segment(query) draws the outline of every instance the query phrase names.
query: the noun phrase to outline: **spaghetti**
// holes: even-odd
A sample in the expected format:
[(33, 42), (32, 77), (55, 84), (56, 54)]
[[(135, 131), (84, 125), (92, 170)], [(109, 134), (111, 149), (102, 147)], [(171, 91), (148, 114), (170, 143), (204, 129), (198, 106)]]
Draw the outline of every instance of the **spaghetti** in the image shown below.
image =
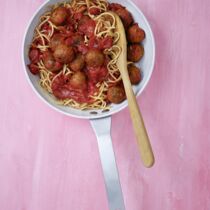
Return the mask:
[[(111, 97), (122, 97), (116, 102), (120, 102), (125, 99), (124, 91), (121, 82), (121, 76), (116, 63), (121, 52), (121, 48), (117, 45), (120, 35), (116, 30), (116, 22), (115, 18), (108, 10), (116, 10), (116, 4), (111, 5), (105, 0), (74, 0), (54, 5), (53, 4), (52, 11), (46, 13), (40, 17), (40, 22), (36, 29), (29, 53), (29, 57), (31, 61), (29, 68), (33, 74), (39, 74), (40, 78), (40, 86), (49, 93), (55, 96), (59, 104), (83, 110), (92, 109), (97, 109), (108, 110), (110, 107)], [(60, 44), (60, 50), (56, 49), (52, 53), (52, 42), (57, 45)], [(69, 57), (70, 53), (76, 60), (73, 66), (69, 63), (73, 62)], [(77, 67), (81, 68), (79, 72), (72, 67)], [(123, 94), (119, 94), (120, 87)], [(66, 52), (68, 55), (68, 60), (65, 56)], [(115, 86), (119, 88), (112, 91)], [(68, 62), (62, 62), (67, 59)]]

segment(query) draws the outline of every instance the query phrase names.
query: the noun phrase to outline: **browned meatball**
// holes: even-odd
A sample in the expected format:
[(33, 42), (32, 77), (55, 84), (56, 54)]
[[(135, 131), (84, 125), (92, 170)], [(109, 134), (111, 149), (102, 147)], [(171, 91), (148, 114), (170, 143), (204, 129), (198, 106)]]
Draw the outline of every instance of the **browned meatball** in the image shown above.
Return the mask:
[(78, 54), (76, 58), (70, 63), (70, 66), (71, 70), (76, 71), (78, 71), (82, 70), (85, 64), (85, 60), (83, 55), (79, 54)]
[(93, 49), (89, 50), (85, 56), (85, 60), (88, 67), (99, 67), (103, 65), (105, 60), (105, 56), (104, 55), (100, 50), (96, 49)]
[(53, 54), (47, 51), (47, 52), (44, 53), (42, 59), (43, 57), (43, 62), (46, 68), (50, 71), (55, 72), (61, 69), (62, 68), (62, 64), (56, 61), (54, 57), (53, 58)]
[(65, 40), (65, 44), (69, 46), (77, 46), (84, 42), (84, 39), (82, 35), (78, 34), (74, 34), (74, 35), (70, 37)]
[(131, 84), (135, 85), (139, 83), (141, 80), (141, 76), (140, 69), (134, 65), (132, 64), (128, 66), (128, 70), (129, 76), (131, 83)]
[(118, 14), (122, 21), (125, 28), (126, 30), (133, 22), (133, 18), (131, 14), (130, 13), (129, 11), (124, 8), (119, 8), (121, 9), (116, 10), (117, 15)]
[(143, 57), (144, 53), (144, 49), (142, 45), (138, 44), (130, 44), (132, 45), (128, 45), (127, 57), (129, 61), (136, 62), (137, 62)]
[(84, 42), (84, 40), (83, 36), (79, 34), (75, 34), (72, 38), (72, 43), (75, 47), (76, 46)]
[(139, 27), (137, 23), (136, 23), (131, 26), (129, 28), (127, 32), (127, 38), (129, 42), (134, 43), (138, 43), (144, 40), (145, 36), (145, 34), (144, 30)]
[(69, 82), (69, 83), (72, 88), (79, 89), (85, 89), (87, 86), (87, 82), (86, 77), (84, 72), (77, 72), (73, 74)]
[(119, 86), (112, 86), (114, 87), (110, 87), (108, 90), (107, 97), (109, 101), (116, 104), (120, 103), (125, 100), (126, 96), (125, 97), (125, 92), (123, 88)]
[(88, 15), (83, 15), (81, 19), (79, 21), (78, 26), (80, 26), (84, 24), (87, 24), (85, 23), (91, 19)]
[(58, 26), (63, 24), (67, 18), (68, 16), (68, 11), (64, 6), (63, 8), (62, 6), (57, 8), (52, 12), (51, 16), (51, 20), (54, 24)]
[(33, 63), (37, 63), (39, 60), (40, 54), (39, 50), (35, 48), (31, 48), (29, 51), (29, 58), (32, 64)]
[(84, 15), (80, 20), (78, 24), (78, 31), (83, 34), (88, 35), (86, 36), (90, 37), (94, 35), (95, 25), (96, 27), (96, 22), (88, 16), (86, 15)]
[(52, 38), (50, 42), (50, 48), (54, 51), (58, 45), (63, 44), (64, 44), (64, 40), (65, 38), (63, 36), (59, 34), (55, 34)]
[(124, 9), (125, 7), (120, 4), (116, 3), (109, 3), (109, 10), (114, 11), (114, 12), (119, 9)]
[(55, 49), (54, 54), (53, 54), (56, 60), (62, 63), (70, 63), (74, 58), (74, 52), (73, 48), (64, 44), (62, 44), (58, 45)]

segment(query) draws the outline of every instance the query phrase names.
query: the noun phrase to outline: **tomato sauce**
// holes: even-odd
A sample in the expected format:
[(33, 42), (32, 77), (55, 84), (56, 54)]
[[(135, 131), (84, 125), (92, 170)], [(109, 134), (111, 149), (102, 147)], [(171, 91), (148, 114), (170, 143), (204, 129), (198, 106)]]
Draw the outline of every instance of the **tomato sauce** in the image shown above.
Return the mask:
[(84, 88), (81, 89), (72, 87), (69, 83), (69, 77), (62, 74), (61, 75), (55, 78), (53, 82), (51, 87), (54, 95), (59, 99), (63, 100), (66, 99), (73, 99), (77, 102), (82, 103), (90, 103), (92, 99), (91, 100), (90, 95), (92, 95), (97, 91), (98, 91), (97, 87), (95, 87), (95, 84), (90, 81), (88, 82), (88, 86)]
[[(89, 16), (88, 13), (92, 15), (100, 15), (102, 11), (98, 7), (93, 7), (88, 10), (87, 6), (84, 5), (76, 9), (72, 8), (65, 8), (61, 6), (51, 12), (50, 21), (55, 25), (53, 37), (49, 37), (50, 41), (44, 36), (42, 38), (36, 38), (33, 42), (29, 50), (29, 55), (30, 63), (28, 66), (32, 74), (39, 74), (40, 72), (38, 65), (39, 62), (43, 63), (45, 68), (54, 75), (51, 86), (52, 91), (55, 97), (61, 100), (68, 99), (72, 99), (79, 103), (92, 103), (94, 99), (91, 98), (94, 94), (98, 92), (100, 87), (96, 87), (97, 83), (113, 79), (109, 74), (107, 66), (111, 58), (103, 51), (106, 49), (110, 49), (114, 43), (114, 38), (110, 36), (107, 36), (99, 38), (94, 35), (96, 25), (96, 21)], [(133, 22), (132, 16), (126, 9), (126, 8), (119, 4), (112, 3), (108, 5), (108, 10), (115, 11), (121, 18), (124, 24), (129, 27)], [(41, 32), (47, 36), (52, 32), (52, 26), (47, 22), (40, 27)], [(71, 70), (70, 74), (66, 75), (61, 72), (64, 66), (65, 65)], [(118, 83), (114, 83), (109, 87), (118, 86), (115, 92), (121, 92), (117, 89), (121, 87)], [(45, 45), (44, 51), (38, 47), (40, 45)], [(139, 54), (134, 48), (131, 54)], [(117, 77), (118, 77), (120, 73), (116, 71)], [(81, 59), (76, 60), (79, 55)], [(136, 76), (135, 71), (132, 75)], [(67, 59), (71, 57), (73, 59)], [(110, 96), (113, 95), (109, 93)]]

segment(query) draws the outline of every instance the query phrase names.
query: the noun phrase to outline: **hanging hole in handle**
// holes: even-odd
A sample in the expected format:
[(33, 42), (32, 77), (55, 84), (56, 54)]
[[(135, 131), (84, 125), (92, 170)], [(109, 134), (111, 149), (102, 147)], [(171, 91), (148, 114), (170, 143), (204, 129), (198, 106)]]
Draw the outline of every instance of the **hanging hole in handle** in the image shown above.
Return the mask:
[(109, 112), (111, 110), (109, 109), (105, 109), (107, 110), (103, 110), (102, 113)]
[(98, 113), (99, 112), (93, 111), (91, 111), (90, 114), (97, 115)]

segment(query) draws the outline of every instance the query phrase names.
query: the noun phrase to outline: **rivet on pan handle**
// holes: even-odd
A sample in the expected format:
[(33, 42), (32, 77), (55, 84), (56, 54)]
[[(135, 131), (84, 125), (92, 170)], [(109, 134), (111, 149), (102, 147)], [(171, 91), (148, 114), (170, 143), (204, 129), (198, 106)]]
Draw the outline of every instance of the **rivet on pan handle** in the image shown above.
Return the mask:
[(106, 188), (110, 210), (125, 210), (124, 202), (121, 187), (116, 163), (112, 143), (110, 132), (111, 126), (111, 117), (107, 117), (107, 118), (96, 119), (90, 121), (93, 129), (95, 132), (97, 139), (100, 156), (104, 177)]

